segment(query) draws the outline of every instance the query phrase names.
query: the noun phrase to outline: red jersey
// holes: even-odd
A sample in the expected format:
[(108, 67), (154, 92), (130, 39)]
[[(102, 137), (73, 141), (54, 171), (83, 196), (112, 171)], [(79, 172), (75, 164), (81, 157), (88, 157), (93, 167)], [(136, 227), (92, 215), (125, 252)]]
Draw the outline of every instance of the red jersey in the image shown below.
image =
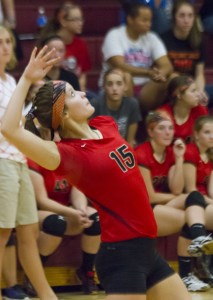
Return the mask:
[(196, 186), (199, 192), (200, 192), (204, 195), (208, 195), (208, 185), (209, 177), (211, 173), (213, 168), (213, 164), (210, 162), (205, 163), (202, 159), (201, 159), (199, 150), (195, 144), (188, 144), (186, 149), (185, 156), (185, 162), (193, 164), (196, 168)]
[(49, 198), (63, 205), (68, 206), (70, 205), (70, 192), (72, 187), (65, 177), (64, 176), (57, 173), (58, 172), (48, 170), (40, 166), (34, 162), (32, 160), (28, 159), (28, 165), (30, 169), (39, 173), (43, 178), (46, 190)]
[(173, 109), (172, 105), (168, 104), (166, 104), (162, 106), (161, 105), (160, 109), (163, 109), (169, 113), (173, 119), (174, 124), (175, 128), (175, 138), (181, 138), (186, 142), (184, 143), (188, 143), (190, 142), (193, 131), (193, 129), (194, 123), (196, 119), (203, 115), (208, 115), (208, 111), (206, 107), (199, 105), (193, 108), (192, 109), (190, 114), (187, 120), (182, 125), (178, 125), (175, 120), (174, 115)]
[(169, 191), (168, 180), (168, 173), (171, 166), (175, 164), (175, 159), (172, 147), (170, 146), (166, 148), (166, 150), (164, 162), (160, 163), (156, 160), (153, 154), (153, 150), (150, 142), (144, 142), (146, 143), (140, 145), (135, 148), (136, 157), (138, 162), (138, 165), (146, 168), (150, 170), (152, 182), (155, 192), (163, 192), (167, 193), (171, 191)]
[(56, 143), (61, 157), (61, 162), (57, 170), (66, 176), (70, 184), (75, 186), (85, 194), (90, 199), (100, 216), (102, 241), (109, 242), (127, 240), (139, 237), (145, 237), (156, 238), (157, 230), (156, 224), (143, 178), (135, 160), (133, 149), (130, 146), (119, 134), (117, 125), (112, 117), (104, 117), (100, 116), (90, 120), (90, 126), (99, 130), (103, 134), (103, 139), (97, 140), (65, 139)]
[(75, 36), (72, 41), (71, 43), (66, 45), (66, 50), (65, 59), (71, 59), (70, 64), (71, 62), (71, 66), (70, 67), (77, 76), (80, 76), (82, 72), (83, 74), (91, 69), (91, 61), (89, 56), (88, 49), (86, 43), (83, 39), (80, 38)]

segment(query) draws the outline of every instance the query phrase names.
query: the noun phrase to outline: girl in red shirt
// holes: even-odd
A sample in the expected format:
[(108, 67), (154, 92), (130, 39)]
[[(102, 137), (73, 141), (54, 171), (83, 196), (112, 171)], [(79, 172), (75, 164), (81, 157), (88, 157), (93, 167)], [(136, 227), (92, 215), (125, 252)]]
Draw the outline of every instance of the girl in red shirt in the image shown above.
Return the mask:
[(182, 138), (187, 144), (190, 140), (192, 135), (192, 130), (195, 120), (199, 117), (203, 115), (207, 115), (208, 111), (206, 107), (200, 104), (200, 94), (197, 88), (193, 79), (188, 76), (183, 75), (175, 77), (171, 80), (168, 86), (168, 97), (169, 103), (164, 105), (160, 108), (165, 110), (172, 116), (174, 124), (175, 130), (175, 138)]
[[(185, 183), (185, 188), (188, 193), (193, 190), (197, 190), (204, 195), (206, 203), (205, 216), (206, 221), (206, 225), (212, 232), (213, 228), (212, 220), (213, 212), (213, 158), (212, 154), (213, 144), (213, 116), (202, 116), (196, 120), (194, 127), (193, 142), (187, 146), (185, 157), (184, 167)], [(199, 277), (209, 281), (213, 286), (213, 274), (210, 273), (208, 269), (209, 260), (208, 257), (202, 257), (196, 260), (196, 265), (194, 270)]]
[[(204, 212), (205, 202), (201, 194), (195, 195), (191, 189), (192, 194), (182, 194), (184, 183), (184, 179), (183, 164), (184, 160), (185, 146), (179, 138), (172, 143), (174, 136), (174, 125), (171, 117), (166, 111), (151, 112), (147, 117), (146, 121), (148, 134), (150, 139), (146, 142), (135, 149), (140, 169), (145, 181), (149, 196), (151, 202), (158, 226), (158, 236), (165, 236), (182, 230), (178, 227), (181, 223), (181, 216), (185, 210), (185, 218), (184, 222), (189, 226), (189, 235), (183, 229), (178, 244), (179, 268), (180, 274), (189, 291), (196, 291), (208, 289), (210, 287), (204, 283), (190, 273), (190, 264), (188, 264), (188, 270), (182, 265), (182, 256), (186, 261), (186, 255), (188, 261), (191, 262), (189, 254), (194, 255), (190, 252), (191, 246), (188, 249), (189, 255), (186, 250), (190, 240), (202, 235), (206, 236), (205, 225), (205, 221)], [(196, 200), (202, 198), (202, 203)]]

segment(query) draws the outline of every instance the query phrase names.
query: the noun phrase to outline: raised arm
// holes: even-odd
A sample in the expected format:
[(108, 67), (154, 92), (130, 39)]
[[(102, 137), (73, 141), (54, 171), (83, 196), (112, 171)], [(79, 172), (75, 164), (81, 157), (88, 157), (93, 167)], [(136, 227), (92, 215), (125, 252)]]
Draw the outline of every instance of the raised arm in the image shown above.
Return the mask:
[(60, 156), (56, 146), (54, 142), (45, 141), (26, 130), (20, 126), (20, 121), (22, 118), (22, 111), (27, 93), (31, 84), (36, 82), (42, 79), (48, 72), (55, 63), (58, 62), (59, 58), (51, 58), (55, 50), (54, 49), (48, 52), (47, 51), (46, 45), (37, 55), (37, 48), (33, 50), (28, 64), (18, 83), (16, 88), (12, 96), (9, 104), (6, 111), (1, 124), (1, 132), (9, 142), (17, 147), (20, 151), (40, 165), (48, 169), (56, 169), (60, 162)]

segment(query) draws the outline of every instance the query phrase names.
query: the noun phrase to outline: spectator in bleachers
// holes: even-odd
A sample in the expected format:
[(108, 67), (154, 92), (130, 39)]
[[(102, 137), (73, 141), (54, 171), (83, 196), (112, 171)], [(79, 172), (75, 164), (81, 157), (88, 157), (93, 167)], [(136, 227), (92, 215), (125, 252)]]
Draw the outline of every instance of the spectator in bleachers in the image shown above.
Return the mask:
[(211, 0), (205, 0), (201, 1), (203, 2), (200, 9), (199, 14), (201, 18), (204, 30), (204, 32), (206, 32), (212, 34), (213, 34), (213, 1)]
[[(1, 134), (0, 137), (0, 187), (1, 195), (0, 200), (1, 206), (0, 225), (1, 229), (0, 240), (0, 270), (2, 270), (3, 258), (5, 247), (11, 234), (13, 228), (16, 228), (17, 245), (19, 257), (22, 266), (32, 282), (41, 300), (42, 299), (49, 299), (56, 300), (57, 298), (48, 283), (43, 270), (39, 256), (36, 239), (38, 231), (38, 219), (35, 198), (25, 158), (21, 152), (7, 141)], [(1, 99), (0, 116), (1, 121), (7, 107), (11, 96), (16, 88), (16, 84), (14, 78), (5, 71), (14, 66), (16, 60), (14, 51), (14, 39), (12, 33), (6, 27), (0, 26), (0, 101)], [(12, 298), (21, 297), (21, 299), (27, 298), (25, 293), (20, 294), (20, 290), (14, 289), (12, 294), (11, 290), (6, 291), (5, 297)], [(13, 269), (10, 274), (13, 275)], [(0, 273), (0, 279), (2, 274)]]
[(145, 182), (154, 213), (158, 226), (158, 235), (163, 236), (180, 231), (178, 217), (181, 218), (181, 213), (185, 211), (185, 218), (184, 220), (186, 224), (181, 232), (181, 236), (178, 242), (179, 270), (182, 279), (189, 291), (202, 291), (211, 288), (206, 284), (190, 274), (190, 262), (187, 271), (184, 267), (180, 258), (187, 256), (187, 260), (192, 263), (192, 258), (188, 255), (195, 256), (199, 255), (194, 246), (194, 242), (189, 240), (204, 238), (204, 240), (209, 238), (205, 228), (205, 223), (204, 206), (205, 202), (203, 196), (199, 193), (192, 190), (190, 194), (183, 194), (184, 182), (184, 174), (183, 169), (185, 146), (181, 139), (176, 139), (173, 143), (174, 133), (174, 126), (172, 118), (167, 112), (158, 110), (149, 113), (146, 119), (146, 123), (149, 139), (150, 140), (138, 146), (135, 150), (139, 166)]
[(65, 58), (65, 65), (67, 69), (72, 71), (78, 76), (81, 90), (83, 91), (87, 91), (87, 73), (91, 68), (91, 61), (89, 56), (87, 44), (83, 39), (78, 36), (82, 33), (84, 21), (83, 14), (80, 6), (71, 2), (66, 2), (57, 9), (53, 18), (49, 20), (42, 30), (40, 34), (40, 41), (41, 43), (51, 35), (55, 34), (60, 36), (63, 40), (65, 44), (66, 49)]
[(139, 105), (137, 100), (133, 97), (125, 96), (125, 94), (127, 87), (125, 80), (125, 76), (123, 71), (119, 69), (115, 68), (111, 68), (104, 73), (103, 86), (103, 93), (100, 93), (100, 95), (90, 100), (91, 104), (95, 109), (93, 116), (105, 115), (112, 116), (117, 123), (120, 134), (129, 142), (131, 146), (135, 145), (136, 134), (138, 126), (138, 122), (141, 121), (141, 117)]
[(207, 107), (200, 104), (201, 98), (200, 94), (194, 80), (190, 77), (185, 75), (181, 75), (173, 78), (169, 83), (167, 91), (168, 91), (167, 95), (169, 103), (163, 105), (159, 108), (168, 112), (172, 117), (174, 123), (175, 129), (175, 138), (182, 138), (186, 144), (190, 142), (192, 136), (194, 123), (197, 118), (203, 115), (207, 115), (208, 111)]
[[(96, 210), (90, 206), (88, 204), (87, 198), (78, 190), (70, 185), (65, 176), (54, 171), (47, 170), (41, 167), (29, 159), (28, 163), (30, 170), (30, 174), (34, 189), (38, 208), (39, 220), (41, 231), (38, 240), (39, 250), (43, 263), (47, 260), (48, 256), (52, 254), (59, 246), (64, 236), (70, 236), (77, 235), (82, 233), (82, 266), (77, 270), (77, 274), (82, 283), (83, 292), (86, 294), (91, 294), (96, 293), (98, 289), (94, 280), (94, 265), (96, 254), (98, 250), (100, 242), (100, 230), (99, 217)], [(82, 226), (82, 224), (78, 221), (81, 220), (83, 215), (87, 215), (87, 226)], [(72, 254), (72, 249), (69, 250)]]
[[(186, 149), (184, 166), (185, 186), (186, 192), (189, 192), (197, 190), (204, 195), (205, 201), (207, 206), (205, 211), (206, 215), (206, 225), (208, 229), (213, 230), (212, 220), (213, 212), (212, 206), (213, 202), (213, 116), (202, 116), (195, 121), (193, 138), (194, 137), (193, 143), (189, 144)], [(213, 276), (209, 269), (209, 257), (201, 257), (196, 260), (195, 273), (199, 278), (208, 282), (213, 286)]]
[(23, 58), (23, 52), (19, 38), (18, 34), (16, 30), (16, 20), (15, 1), (13, 0), (0, 0), (0, 25), (3, 25), (11, 29), (15, 38), (16, 43), (15, 44), (15, 51), (17, 59), (19, 60)]
[(100, 87), (102, 84), (104, 72), (111, 67), (119, 68), (131, 75), (127, 77), (128, 91), (129, 95), (132, 95), (132, 91), (134, 88), (134, 94), (139, 100), (144, 110), (148, 110), (161, 104), (164, 98), (167, 84), (167, 80), (172, 72), (172, 67), (167, 55), (167, 53), (162, 41), (160, 39), (155, 33), (150, 32), (152, 17), (152, 12), (150, 8), (141, 4), (130, 4), (126, 9), (126, 25), (119, 26), (110, 30), (105, 37), (102, 48), (103, 56), (103, 68), (100, 80)]
[(173, 26), (171, 30), (161, 36), (162, 39), (167, 49), (169, 57), (174, 69), (174, 72), (178, 74), (183, 74), (191, 76), (195, 79), (196, 84), (203, 98), (207, 98), (209, 95), (210, 101), (213, 101), (213, 89), (211, 85), (206, 85), (205, 81), (204, 68), (205, 66), (204, 49), (202, 38), (202, 34), (201, 30), (200, 23), (196, 15), (194, 6), (187, 0), (177, 0), (174, 4), (172, 12), (172, 22)]
[(52, 35), (47, 38), (41, 43), (41, 48), (45, 45), (49, 46), (48, 47), (48, 50), (55, 48), (55, 55), (60, 57), (61, 61), (54, 65), (52, 69), (48, 72), (44, 79), (47, 80), (63, 80), (69, 83), (73, 86), (74, 89), (79, 90), (80, 90), (80, 87), (78, 77), (72, 71), (66, 70), (63, 66), (64, 59), (65, 55), (65, 45), (63, 40), (60, 36), (56, 35)]
[[(153, 15), (153, 19), (151, 29), (155, 32), (159, 34), (162, 34), (168, 31), (171, 27), (172, 11), (174, 0), (120, 0), (119, 2), (121, 3), (123, 7), (127, 4), (132, 3), (140, 3), (146, 5), (147, 5), (152, 9)], [(125, 22), (125, 17), (124, 10), (122, 10), (121, 13), (121, 23)], [(190, 2), (194, 2), (193, 0)]]

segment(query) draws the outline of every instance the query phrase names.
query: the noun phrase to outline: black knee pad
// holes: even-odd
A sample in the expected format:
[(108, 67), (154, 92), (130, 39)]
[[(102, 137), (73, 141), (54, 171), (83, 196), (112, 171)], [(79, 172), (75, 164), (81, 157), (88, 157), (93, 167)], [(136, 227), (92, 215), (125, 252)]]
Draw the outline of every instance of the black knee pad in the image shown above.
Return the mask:
[(16, 242), (15, 238), (13, 233), (12, 232), (7, 242), (6, 247), (15, 246)]
[(181, 236), (187, 239), (191, 239), (191, 234), (189, 226), (186, 224), (182, 227), (181, 233), (180, 231), (180, 236)]
[(189, 208), (188, 207), (196, 205), (204, 208), (206, 207), (205, 200), (203, 196), (200, 192), (196, 191), (194, 191), (190, 193), (187, 197), (185, 201), (185, 208)]
[(92, 224), (89, 228), (85, 228), (84, 231), (84, 232), (86, 235), (93, 236), (100, 235), (100, 224), (99, 217), (98, 213), (95, 213), (93, 214), (88, 218), (94, 221), (93, 222)]
[(45, 218), (42, 225), (42, 231), (48, 234), (55, 236), (61, 237), (63, 236), (65, 232), (67, 227), (67, 223), (63, 216), (54, 214), (52, 214)]

